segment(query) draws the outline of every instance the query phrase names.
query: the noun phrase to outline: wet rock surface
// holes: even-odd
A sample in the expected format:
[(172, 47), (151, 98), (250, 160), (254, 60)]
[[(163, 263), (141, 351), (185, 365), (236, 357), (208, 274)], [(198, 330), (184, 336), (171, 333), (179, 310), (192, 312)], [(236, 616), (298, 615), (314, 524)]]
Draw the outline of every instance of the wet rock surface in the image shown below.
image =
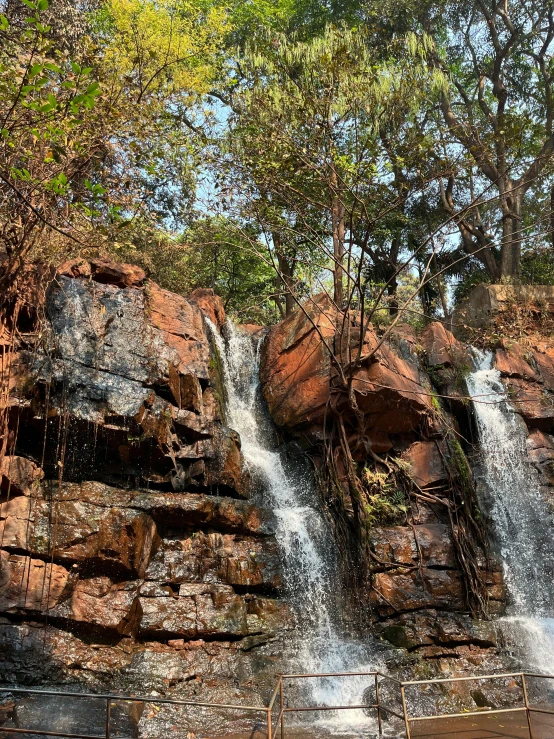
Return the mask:
[[(364, 425), (362, 434), (359, 421), (332, 391), (337, 379), (330, 353), (345, 352), (344, 341), (337, 333), (337, 311), (321, 296), (271, 330), (263, 350), (261, 376), (264, 395), (275, 422), (317, 456), (323, 444), (325, 419), (330, 407), (340, 413), (346, 429), (357, 428), (348, 439), (350, 452), (359, 469), (369, 469), (369, 480), (377, 481), (386, 478), (384, 459), (396, 460), (412, 483), (411, 505), (394, 509), (394, 498), (406, 502), (405, 494), (382, 486), (368, 502), (374, 519), (366, 535), (370, 551), (367, 566), (371, 573), (371, 585), (364, 599), (376, 632), (385, 641), (428, 662), (430, 671), (466, 670), (470, 658), (474, 666), (489, 662), (500, 649), (485, 619), (476, 619), (469, 614), (467, 573), (458, 525), (452, 515), (460, 489), (471, 484), (471, 472), (457, 438), (459, 434), (458, 417), (469, 423), (464, 374), (471, 369), (471, 352), (441, 322), (430, 323), (419, 335), (408, 325), (398, 324), (384, 343), (370, 326), (363, 340), (359, 364), (354, 368), (352, 385)], [(488, 560), (478, 542), (473, 542), (471, 555), (489, 615), (503, 612), (505, 596), (499, 564), (492, 558)], [(358, 350), (360, 332), (354, 320), (351, 352)], [(343, 495), (350, 495), (346, 476), (339, 480)], [(533, 368), (518, 376), (537, 381)], [(543, 445), (542, 457), (550, 459)], [(381, 515), (377, 507), (384, 500)]]
[[(218, 327), (226, 320), (221, 300), (210, 291), (197, 291), (189, 300), (161, 289), (136, 267), (97, 260), (63, 264), (44, 295), (44, 319), (37, 333), (15, 343), (13, 352), (3, 356), (2, 397), (9, 414), (10, 448), (0, 464), (0, 660), (3, 682), (85, 688), (229, 702), (260, 703), (273, 686), (284, 634), (295, 625), (282, 594), (282, 571), (275, 538), (276, 522), (271, 512), (248, 500), (251, 480), (243, 464), (240, 437), (224, 424), (218, 354), (210, 344), (205, 315)], [(145, 736), (167, 729), (171, 711), (160, 722), (158, 710), (144, 704), (138, 716), (124, 718)], [(252, 726), (247, 716), (217, 716), (217, 723), (238, 730)], [(213, 715), (195, 718), (195, 727), (213, 725)], [(32, 712), (29, 700), (17, 710)]]
[[(95, 260), (64, 264), (44, 296), (45, 321), (39, 333), (17, 341), (12, 352), (0, 354), (2, 402), (9, 415), (10, 445), (0, 464), (0, 663), (5, 682), (55, 685), (234, 703), (262, 704), (271, 691), (294, 620), (283, 594), (283, 575), (275, 534), (275, 515), (250, 499), (251, 481), (243, 462), (240, 437), (226, 425), (219, 357), (209, 339), (205, 318), (220, 328), (225, 319), (222, 303), (210, 290), (198, 290), (188, 300), (159, 288), (136, 267)], [(400, 323), (383, 344), (375, 328), (345, 337), (337, 334), (337, 311), (326, 298), (319, 297), (270, 330), (263, 348), (262, 389), (272, 416), (286, 440), (293, 440), (319, 460), (328, 404), (344, 416), (352, 458), (373, 474), (381, 469), (378, 454), (396, 461), (412, 482), (412, 498), (396, 503), (395, 515), (373, 523), (368, 532), (368, 570), (372, 585), (363, 602), (374, 633), (395, 651), (388, 667), (407, 677), (501, 666), (499, 639), (490, 621), (470, 616), (453, 492), (465, 472), (450, 430), (460, 439), (470, 426), (463, 377), (471, 361), (466, 348), (441, 323), (431, 323), (420, 335)], [(512, 342), (497, 347), (495, 360), (515, 407), (530, 428), (529, 453), (546, 490), (554, 490), (554, 352), (546, 344), (522, 348)], [(120, 720), (142, 736), (160, 736), (177, 724), (186, 737), (186, 724), (177, 709), (146, 704)], [(343, 358), (361, 346), (352, 386), (365, 428), (356, 436), (349, 407), (333, 393), (338, 381), (328, 347)], [(478, 547), (473, 552), (476, 576), (483, 580), (490, 615), (503, 612), (505, 596), (499, 565)], [(233, 717), (197, 715), (191, 728), (220, 726), (239, 733), (253, 725), (247, 712)], [(495, 695), (467, 696), (475, 703), (496, 701)], [(264, 328), (251, 325), (249, 333), (260, 337)], [(449, 429), (439, 419), (441, 404)]]

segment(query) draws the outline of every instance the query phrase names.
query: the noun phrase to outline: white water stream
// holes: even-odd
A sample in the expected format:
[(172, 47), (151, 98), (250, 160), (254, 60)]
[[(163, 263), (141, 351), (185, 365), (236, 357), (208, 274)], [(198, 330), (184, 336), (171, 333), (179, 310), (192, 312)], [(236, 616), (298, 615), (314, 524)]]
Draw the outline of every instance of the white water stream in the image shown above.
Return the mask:
[(494, 525), (504, 571), (504, 577), (510, 600), (507, 617), (499, 622), (508, 643), (528, 667), (550, 674), (554, 674), (554, 560), (553, 517), (540, 491), (538, 474), (528, 461), (526, 445), (527, 435), (525, 424), (509, 403), (498, 371), (492, 368), (492, 354), (475, 351), (478, 367), (468, 378), (468, 388), (473, 400), (478, 429), (489, 512)]
[[(298, 464), (288, 468), (279, 452), (272, 450), (269, 430), (259, 389), (259, 349), (251, 338), (227, 322), (225, 342), (213, 325), (209, 327), (221, 358), (227, 397), (228, 424), (240, 434), (244, 458), (259, 488), (262, 502), (273, 509), (278, 521), (277, 540), (281, 548), (287, 590), (295, 612), (297, 627), (285, 658), (290, 668), (300, 672), (321, 673), (372, 670), (376, 663), (370, 648), (344, 635), (339, 623), (337, 601), (337, 566), (332, 535), (320, 510), (321, 505), (309, 475)], [(372, 683), (372, 678), (331, 678), (310, 680), (306, 696), (313, 705), (359, 705), (364, 702), (363, 693)], [(322, 720), (326, 728), (346, 731), (359, 730), (365, 733), (374, 723), (361, 709), (329, 713)]]

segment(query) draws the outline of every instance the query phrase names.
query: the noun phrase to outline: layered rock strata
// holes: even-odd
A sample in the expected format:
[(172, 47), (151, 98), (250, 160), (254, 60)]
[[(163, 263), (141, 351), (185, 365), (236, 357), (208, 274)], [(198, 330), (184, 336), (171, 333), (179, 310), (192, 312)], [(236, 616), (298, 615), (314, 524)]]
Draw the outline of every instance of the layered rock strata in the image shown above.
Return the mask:
[[(135, 267), (99, 261), (64, 264), (49, 285), (33, 326), (11, 325), (3, 334), (2, 401), (8, 429), (6, 452), (0, 463), (0, 662), (4, 683), (69, 684), (75, 688), (105, 689), (230, 702), (260, 702), (273, 681), (280, 650), (278, 636), (292, 626), (290, 613), (280, 595), (282, 579), (271, 512), (249, 502), (249, 475), (243, 467), (239, 436), (225, 425), (218, 358), (209, 341), (203, 313), (220, 326), (224, 320), (223, 303), (209, 291), (198, 291), (188, 300), (160, 288)], [(231, 726), (249, 725), (245, 716), (229, 717)], [(217, 717), (223, 728), (227, 718)]]

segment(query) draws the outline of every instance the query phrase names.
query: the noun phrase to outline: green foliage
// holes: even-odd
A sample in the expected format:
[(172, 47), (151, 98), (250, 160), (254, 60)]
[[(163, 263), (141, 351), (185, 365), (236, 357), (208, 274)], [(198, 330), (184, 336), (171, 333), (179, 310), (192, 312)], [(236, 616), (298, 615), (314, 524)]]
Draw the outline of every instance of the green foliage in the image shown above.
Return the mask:
[(366, 466), (362, 470), (360, 478), (366, 492), (364, 510), (365, 524), (369, 527), (379, 524), (391, 525), (405, 518), (408, 508), (405, 492), (398, 488), (388, 473), (373, 470)]
[[(331, 273), (336, 284), (344, 279), (343, 257), (347, 236), (354, 248), (352, 270), (357, 270), (360, 257), (395, 273), (399, 252), (390, 257), (391, 233), (397, 228), (398, 214), (385, 225), (382, 212), (388, 212), (387, 201), (404, 199), (411, 188), (422, 184), (393, 178), (400, 168), (422, 161), (429, 144), (416, 121), (423, 94), (432, 95), (445, 84), (439, 73), (428, 69), (424, 61), (427, 36), (398, 39), (386, 54), (374, 54), (365, 29), (349, 29), (328, 25), (318, 35), (308, 38), (270, 32), (253, 38), (237, 62), (237, 83), (233, 92), (229, 131), (222, 141), (221, 186), (225, 193), (239, 191), (225, 206), (235, 208), (238, 217), (255, 222), (268, 235), (285, 289), (299, 296), (304, 288), (321, 290)], [(390, 147), (389, 136), (401, 144), (395, 149)]]
[(523, 284), (554, 285), (554, 251), (552, 245), (543, 245), (525, 250), (522, 257), (521, 272), (521, 280)]
[(245, 229), (238, 224), (222, 218), (197, 220), (177, 239), (170, 239), (162, 230), (149, 228), (145, 223), (136, 222), (125, 229), (124, 241), (116, 242), (111, 251), (119, 259), (136, 263), (146, 269), (151, 278), (165, 288), (186, 296), (198, 287), (213, 288), (223, 299), (226, 312), (237, 321), (245, 323), (272, 323), (278, 318), (273, 298), (275, 273), (268, 262), (267, 251), (251, 229)]
[[(32, 256), (65, 257), (79, 251), (111, 252), (145, 265), (162, 284), (184, 293), (196, 286), (214, 286), (238, 319), (273, 321), (293, 308), (297, 299), (333, 287), (336, 302), (361, 307), (376, 324), (387, 328), (401, 316), (415, 324), (447, 310), (445, 280), (457, 279), (456, 300), (481, 281), (519, 278), (524, 282), (554, 284), (549, 212), (553, 202), (554, 34), (551, 5), (513, 0), (487, 18), (486, 5), (472, 0), (385, 0), (329, 2), (305, 0), (92, 0), (83, 5), (69, 0), (24, 0), (7, 6), (0, 18), (0, 239), (11, 260), (11, 273)], [(460, 248), (454, 248), (450, 228), (459, 229)], [(502, 263), (510, 251), (511, 266)], [(477, 196), (479, 207), (468, 207)]]
[(98, 191), (92, 192), (83, 185), (83, 175), (93, 158), (105, 149), (104, 130), (98, 104), (102, 91), (91, 67), (78, 63), (57, 47), (51, 29), (43, 17), (49, 6), (47, 0), (26, 0), (20, 17), (2, 17), (0, 32), (0, 113), (1, 127), (0, 150), (0, 244), (8, 254), (9, 260), (0, 279), (0, 292), (8, 293), (10, 285), (25, 259), (47, 226), (54, 229), (58, 236), (68, 234), (77, 242), (77, 236), (72, 234), (73, 225), (82, 220), (86, 213), (95, 215)]
[(185, 249), (183, 266), (189, 290), (199, 287), (211, 287), (222, 297), (226, 311), (237, 320), (243, 323), (273, 323), (278, 317), (274, 301), (275, 287), (275, 274), (268, 257), (267, 248), (258, 240), (255, 232), (250, 228), (241, 227), (236, 223), (222, 219), (206, 219), (197, 222), (184, 233), (182, 239)]

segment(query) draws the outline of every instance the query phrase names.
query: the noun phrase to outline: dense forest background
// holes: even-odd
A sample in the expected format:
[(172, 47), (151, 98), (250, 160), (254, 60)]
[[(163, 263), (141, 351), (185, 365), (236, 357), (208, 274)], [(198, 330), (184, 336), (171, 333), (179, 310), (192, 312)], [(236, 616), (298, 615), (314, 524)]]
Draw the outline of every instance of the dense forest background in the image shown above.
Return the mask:
[(26, 263), (39, 259), (57, 263), (76, 256), (108, 256), (142, 265), (160, 285), (184, 294), (197, 287), (212, 287), (223, 297), (228, 311), (241, 322), (276, 322), (305, 297), (326, 291), (339, 308), (361, 308), (383, 324), (445, 315), (478, 282), (554, 284), (554, 2), (527, 0), (342, 0), (35, 0), (0, 0), (0, 301), (10, 301)]

